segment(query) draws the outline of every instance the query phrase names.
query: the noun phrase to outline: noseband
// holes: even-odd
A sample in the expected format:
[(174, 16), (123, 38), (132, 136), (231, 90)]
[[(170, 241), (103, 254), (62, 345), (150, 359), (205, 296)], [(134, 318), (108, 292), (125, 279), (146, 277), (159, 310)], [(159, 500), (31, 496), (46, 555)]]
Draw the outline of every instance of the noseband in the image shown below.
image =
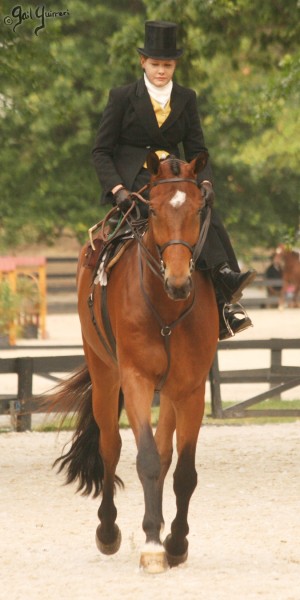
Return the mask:
[(190, 260), (190, 273), (194, 272), (195, 266), (194, 253), (196, 245), (192, 246), (187, 242), (183, 240), (179, 239), (175, 239), (167, 242), (162, 246), (156, 245), (157, 247), (160, 259), (160, 272), (161, 272), (163, 276), (165, 272), (165, 265), (163, 259), (163, 254), (166, 248), (173, 245), (182, 245), (188, 248), (192, 256)]

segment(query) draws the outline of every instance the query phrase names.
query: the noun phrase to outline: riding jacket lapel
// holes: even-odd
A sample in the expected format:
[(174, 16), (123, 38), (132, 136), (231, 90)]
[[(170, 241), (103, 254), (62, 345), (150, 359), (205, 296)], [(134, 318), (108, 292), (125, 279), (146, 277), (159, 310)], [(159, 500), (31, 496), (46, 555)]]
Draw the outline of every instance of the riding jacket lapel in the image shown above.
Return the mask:
[(134, 107), (136, 113), (143, 126), (147, 131), (149, 135), (154, 142), (156, 144), (164, 146), (165, 140), (163, 132), (171, 126), (176, 120), (184, 108), (187, 100), (183, 90), (174, 82), (171, 97), (171, 111), (163, 125), (159, 128), (147, 89), (143, 78), (137, 82), (136, 92), (131, 97), (131, 101)]
[(172, 91), (170, 105), (171, 103), (171, 111), (165, 122), (162, 125), (160, 129), (162, 133), (171, 126), (172, 126), (184, 109), (187, 102), (187, 97), (184, 91), (184, 89), (174, 82)]
[(151, 139), (157, 144), (157, 138), (160, 138), (160, 131), (158, 125), (148, 92), (143, 79), (141, 79), (137, 82), (136, 93), (131, 95), (131, 101), (134, 107), (134, 109), (142, 125), (147, 131)]

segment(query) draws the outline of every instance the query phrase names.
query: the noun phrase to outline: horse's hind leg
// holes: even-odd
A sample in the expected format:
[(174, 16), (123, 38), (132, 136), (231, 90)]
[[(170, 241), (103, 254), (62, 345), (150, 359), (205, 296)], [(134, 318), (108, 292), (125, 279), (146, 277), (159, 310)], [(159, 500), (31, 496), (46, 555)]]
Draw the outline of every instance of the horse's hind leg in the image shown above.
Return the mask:
[[(96, 531), (96, 543), (99, 550), (105, 554), (113, 554), (118, 551), (121, 543), (121, 533), (116, 523), (117, 511), (114, 501), (115, 484), (123, 486), (122, 482), (115, 474), (120, 455), (121, 447), (121, 440), (118, 429), (112, 423), (108, 427), (106, 422), (106, 427), (100, 426), (100, 432), (99, 447), (104, 466), (104, 474), (102, 500), (98, 512), (100, 523)], [(119, 395), (119, 388), (114, 393), (114, 403)], [(96, 391), (95, 398), (95, 403), (99, 405), (99, 397)], [(106, 400), (109, 404), (113, 395), (107, 396)], [(96, 419), (97, 423), (102, 423), (103, 414), (101, 419)], [(117, 416), (117, 409), (115, 413)]]
[(96, 541), (98, 549), (105, 554), (113, 554), (118, 551), (121, 541), (121, 532), (116, 524), (117, 512), (114, 502), (115, 484), (123, 485), (121, 481), (115, 474), (121, 451), (121, 439), (119, 431), (119, 386), (118, 377), (114, 368), (110, 369), (93, 353), (91, 349), (84, 347), (92, 382), (92, 398), (94, 418), (99, 428), (99, 452), (103, 461), (104, 471), (102, 490), (102, 500), (98, 512), (100, 523), (96, 532)]

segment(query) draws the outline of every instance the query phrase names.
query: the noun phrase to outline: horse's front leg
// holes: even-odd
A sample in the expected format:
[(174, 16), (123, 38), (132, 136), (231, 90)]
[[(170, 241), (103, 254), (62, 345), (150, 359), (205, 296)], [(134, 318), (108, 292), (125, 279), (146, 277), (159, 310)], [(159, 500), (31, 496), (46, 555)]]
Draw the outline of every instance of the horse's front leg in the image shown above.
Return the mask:
[(161, 465), (159, 453), (153, 435), (151, 423), (151, 407), (153, 395), (153, 385), (139, 381), (138, 386), (136, 379), (131, 383), (129, 379), (121, 383), (124, 393), (126, 410), (130, 424), (134, 434), (137, 446), (137, 458), (136, 462), (137, 472), (143, 488), (145, 507), (143, 522), (143, 527), (146, 537), (146, 542), (140, 558), (140, 566), (149, 573), (157, 573), (162, 572), (168, 568), (168, 564), (164, 547), (160, 539), (160, 534), (162, 517), (161, 504), (161, 488), (160, 483)]
[(155, 440), (160, 457), (161, 467), (160, 471), (159, 484), (161, 523), (161, 533), (164, 527), (163, 508), (163, 491), (165, 478), (172, 461), (173, 447), (173, 436), (176, 426), (175, 412), (168, 396), (161, 392), (160, 397), (160, 404), (159, 419), (156, 430), (155, 436)]
[(175, 493), (177, 510), (175, 518), (171, 525), (171, 532), (167, 537), (164, 543), (167, 555), (168, 562), (171, 567), (176, 566), (186, 561), (188, 554), (188, 543), (187, 536), (189, 532), (188, 517), (189, 502), (197, 484), (197, 473), (195, 467), (195, 457), (197, 441), (204, 411), (204, 384), (188, 398), (181, 399), (175, 406), (176, 412), (176, 430), (178, 458), (176, 467), (173, 478), (173, 488)]

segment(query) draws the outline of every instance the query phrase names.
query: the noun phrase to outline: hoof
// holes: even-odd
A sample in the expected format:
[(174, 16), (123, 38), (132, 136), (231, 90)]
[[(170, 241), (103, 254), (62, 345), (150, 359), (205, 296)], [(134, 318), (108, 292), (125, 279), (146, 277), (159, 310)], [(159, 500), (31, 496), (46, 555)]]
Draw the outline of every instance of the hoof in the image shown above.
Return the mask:
[(171, 554), (168, 550), (168, 543), (170, 543), (171, 539), (171, 535), (168, 535), (163, 544), (166, 551), (166, 556), (168, 563), (169, 567), (173, 568), (178, 566), (186, 561), (188, 557), (188, 542), (189, 541), (185, 540), (185, 550), (183, 553), (179, 554)]
[(118, 526), (114, 525), (115, 540), (112, 542), (108, 544), (102, 542), (100, 538), (100, 530), (101, 526), (100, 525), (97, 527), (96, 534), (96, 543), (98, 550), (102, 553), (106, 555), (111, 555), (115, 554), (119, 550), (121, 543), (121, 532)]
[(153, 574), (157, 574), (165, 572), (168, 568), (168, 563), (165, 551), (163, 546), (158, 544), (146, 544), (144, 551), (142, 551), (140, 558), (140, 568), (144, 570), (146, 573)]

